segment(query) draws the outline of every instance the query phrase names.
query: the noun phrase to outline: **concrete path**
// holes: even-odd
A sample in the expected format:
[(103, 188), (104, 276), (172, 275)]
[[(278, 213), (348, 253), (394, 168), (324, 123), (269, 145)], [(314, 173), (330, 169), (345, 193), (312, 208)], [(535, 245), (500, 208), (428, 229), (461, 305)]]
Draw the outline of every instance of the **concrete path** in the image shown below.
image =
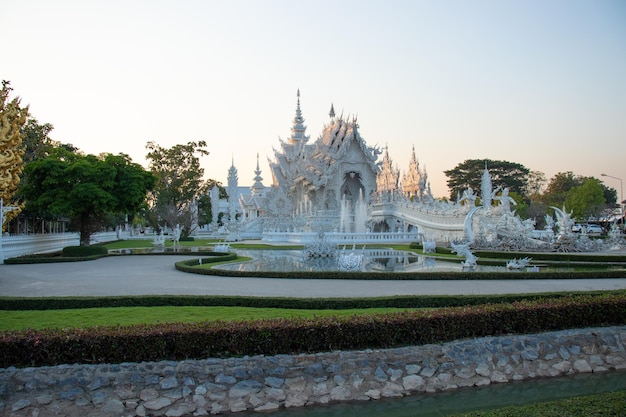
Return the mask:
[(135, 256), (107, 257), (92, 261), (49, 264), (15, 265), (0, 265), (0, 296), (20, 296), (35, 297), (58, 296), (98, 296), (162, 294), (167, 295), (232, 295), (290, 297), (363, 297), (405, 295), (462, 294), (493, 294), (626, 289), (626, 279), (532, 280), (462, 281), (375, 281), (250, 278), (238, 278), (191, 274), (178, 271), (174, 268), (174, 263), (180, 260), (194, 258), (190, 256), (148, 256)]

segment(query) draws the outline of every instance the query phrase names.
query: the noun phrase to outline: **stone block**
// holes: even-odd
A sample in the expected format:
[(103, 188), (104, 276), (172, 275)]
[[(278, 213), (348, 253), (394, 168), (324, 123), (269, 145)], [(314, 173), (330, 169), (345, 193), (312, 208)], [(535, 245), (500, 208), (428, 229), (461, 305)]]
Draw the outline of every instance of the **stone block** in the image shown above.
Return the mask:
[(154, 411), (160, 410), (171, 405), (172, 403), (173, 402), (169, 399), (164, 397), (160, 397), (149, 401), (147, 401), (143, 404), (146, 409)]
[(417, 390), (422, 387), (425, 383), (424, 379), (421, 377), (417, 375), (413, 374), (406, 376), (402, 378), (402, 385), (406, 391), (413, 391)]

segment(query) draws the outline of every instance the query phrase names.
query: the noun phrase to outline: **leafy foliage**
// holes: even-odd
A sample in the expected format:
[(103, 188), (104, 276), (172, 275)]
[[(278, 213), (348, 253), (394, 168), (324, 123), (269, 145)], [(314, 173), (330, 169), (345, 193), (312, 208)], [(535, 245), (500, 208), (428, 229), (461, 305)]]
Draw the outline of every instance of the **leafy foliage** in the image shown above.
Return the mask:
[(597, 216), (606, 206), (606, 201), (604, 195), (604, 190), (602, 185), (598, 179), (590, 178), (585, 180), (581, 185), (571, 189), (567, 195), (565, 202), (565, 206), (573, 212), (574, 217), (579, 218), (587, 218), (591, 216)]
[(466, 189), (470, 187), (475, 190), (480, 190), (482, 175), (485, 169), (488, 168), (494, 189), (499, 187), (506, 188), (521, 195), (525, 193), (528, 180), (529, 169), (520, 164), (506, 161), (485, 159), (469, 159), (459, 164), (454, 168), (443, 172), (448, 178), (447, 183), (450, 193), (450, 199), (453, 200)]
[(108, 252), (107, 247), (96, 245), (91, 246), (70, 246), (63, 248), (62, 253), (63, 256), (72, 257), (84, 257), (97, 255), (100, 256), (106, 256)]
[(149, 161), (149, 168), (157, 178), (157, 183), (151, 198), (151, 212), (150, 223), (155, 227), (167, 226), (172, 228), (177, 224), (183, 224), (184, 232), (189, 233), (191, 223), (190, 204), (198, 194), (206, 194), (207, 186), (203, 181), (204, 170), (200, 166), (200, 160), (198, 155), (208, 155), (209, 152), (203, 148), (207, 146), (205, 141), (191, 141), (183, 145), (179, 144), (169, 148), (164, 148), (154, 142), (148, 142), (146, 146), (149, 152), (146, 157)]
[(88, 245), (92, 233), (97, 230), (104, 219), (111, 214), (132, 214), (141, 209), (145, 203), (146, 193), (153, 188), (156, 179), (139, 165), (132, 162), (128, 156), (123, 154), (116, 155), (108, 154), (98, 157), (91, 155), (81, 155), (56, 147), (48, 157), (32, 161), (25, 168), (25, 181), (20, 190), (21, 195), (27, 202), (27, 210), (46, 216), (69, 216), (77, 219), (80, 225), (80, 237), (81, 245)]

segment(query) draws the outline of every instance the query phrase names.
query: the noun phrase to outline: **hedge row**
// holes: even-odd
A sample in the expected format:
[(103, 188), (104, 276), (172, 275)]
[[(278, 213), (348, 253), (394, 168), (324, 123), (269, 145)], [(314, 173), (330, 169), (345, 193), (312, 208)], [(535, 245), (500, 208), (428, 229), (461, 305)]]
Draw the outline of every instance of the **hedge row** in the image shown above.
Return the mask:
[[(355, 280), (464, 280), (541, 279), (571, 279), (626, 278), (626, 267), (611, 269), (605, 269), (578, 271), (553, 271), (539, 272), (517, 271), (488, 272), (478, 271), (458, 271), (400, 272), (358, 272), (336, 271), (248, 271), (230, 270), (215, 268), (199, 268), (199, 259), (190, 259), (175, 263), (175, 268), (180, 271), (198, 274), (234, 277), (261, 277), (299, 279), (332, 279)], [(202, 258), (202, 264), (209, 263), (210, 259)]]
[[(109, 255), (106, 247), (99, 245), (93, 245), (82, 247), (77, 246), (65, 248), (61, 251), (44, 255), (40, 254), (29, 255), (13, 258), (9, 258), (5, 260), (5, 264), (31, 264), (46, 263), (69, 262), (75, 262), (93, 260), (106, 256), (128, 256), (128, 254), (115, 254)], [(237, 256), (235, 254), (205, 250), (201, 250), (194, 252), (175, 252), (171, 251), (158, 253), (151, 252), (141, 253), (134, 253), (133, 256), (150, 255), (185, 255), (203, 257), (210, 257), (202, 259), (207, 263), (235, 260)], [(77, 249), (74, 248), (87, 248), (87, 250)], [(132, 249), (128, 249), (130, 255)]]
[[(0, 297), (0, 310), (14, 311), (129, 307), (192, 306), (212, 306), (235, 307), (270, 308), (320, 310), (334, 310), (380, 308), (442, 308), (485, 304), (508, 303), (555, 298), (570, 297), (576, 295), (594, 295), (607, 294), (606, 290), (593, 292), (581, 291), (579, 292), (555, 293), (464, 295), (412, 295), (365, 298), (305, 298), (234, 296), (180, 295), (156, 295), (97, 297)], [(609, 294), (626, 296), (626, 290), (614, 290)]]
[(603, 296), (587, 296), (452, 308), (345, 318), (283, 319), (252, 321), (149, 325), (50, 330), (33, 330), (0, 333), (1, 367), (16, 366), (38, 366), (68, 363), (115, 363), (268, 354), (291, 354), (372, 348), (385, 348), (443, 342), (457, 339), (516, 333), (531, 333), (562, 329), (609, 325), (622, 325), (626, 323), (626, 295), (607, 295)]
[(105, 256), (109, 253), (105, 246), (94, 245), (92, 246), (70, 246), (62, 248), (62, 256), (67, 257), (77, 257), (100, 256)]
[[(626, 255), (611, 254), (581, 253), (574, 253), (570, 252), (564, 253), (558, 252), (521, 252), (491, 251), (477, 250), (472, 252), (479, 258), (497, 259), (508, 260), (515, 258), (520, 258), (529, 257), (536, 261), (550, 261), (566, 263), (603, 263), (622, 264), (626, 263)], [(450, 254), (456, 254), (450, 248), (440, 247), (436, 247), (436, 253), (449, 255)], [(413, 249), (413, 244), (409, 246)]]

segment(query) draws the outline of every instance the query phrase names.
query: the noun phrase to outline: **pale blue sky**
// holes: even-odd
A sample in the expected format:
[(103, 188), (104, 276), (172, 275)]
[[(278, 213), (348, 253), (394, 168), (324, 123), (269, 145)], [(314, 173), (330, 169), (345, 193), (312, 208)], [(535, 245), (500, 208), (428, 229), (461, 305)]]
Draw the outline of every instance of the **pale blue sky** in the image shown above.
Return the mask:
[[(53, 139), (74, 144), (88, 153), (123, 152), (144, 165), (145, 143), (152, 140), (166, 147), (192, 140), (206, 139), (210, 155), (202, 159), (207, 176), (224, 182), (233, 157), (239, 172), (240, 185), (251, 185), (258, 152), (265, 185), (272, 184), (267, 159), (279, 145), (278, 137), (288, 138), (299, 88), (308, 133), (314, 141), (326, 123), (331, 101), (338, 113), (358, 115), (361, 133), (369, 145), (389, 146), (390, 155), (402, 172), (407, 169), (412, 145), (421, 164), (427, 168), (435, 196), (448, 195), (444, 171), (471, 157), (509, 160), (545, 173), (548, 178), (563, 171), (600, 178), (602, 172), (626, 180), (626, 0), (368, 1), (60, 1), (0, 0), (0, 78), (8, 80), (38, 121), (54, 124)], [(607, 185), (619, 190), (619, 181), (605, 178)]]

